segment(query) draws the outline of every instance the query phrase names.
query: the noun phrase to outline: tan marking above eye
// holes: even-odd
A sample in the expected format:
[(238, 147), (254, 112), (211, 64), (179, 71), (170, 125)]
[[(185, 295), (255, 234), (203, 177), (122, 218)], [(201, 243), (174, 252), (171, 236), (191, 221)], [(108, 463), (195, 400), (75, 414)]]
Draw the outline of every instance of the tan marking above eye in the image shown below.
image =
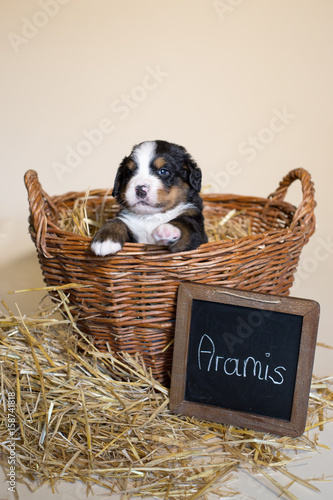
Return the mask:
[(131, 170), (134, 170), (135, 166), (136, 166), (134, 161), (130, 159), (127, 163), (127, 165), (126, 163), (127, 167)]
[(153, 162), (155, 163), (153, 163), (155, 167), (159, 169), (163, 167), (166, 163), (166, 161), (164, 157), (159, 157)]

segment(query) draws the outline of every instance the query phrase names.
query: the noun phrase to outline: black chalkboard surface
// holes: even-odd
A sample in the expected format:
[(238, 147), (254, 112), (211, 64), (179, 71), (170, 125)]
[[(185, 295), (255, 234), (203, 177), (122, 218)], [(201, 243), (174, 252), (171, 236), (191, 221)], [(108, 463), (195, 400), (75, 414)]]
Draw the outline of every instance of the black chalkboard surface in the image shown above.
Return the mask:
[(170, 397), (170, 408), (173, 412), (280, 434), (296, 436), (304, 432), (319, 316), (319, 306), (315, 301), (262, 294), (227, 288), (189, 283), (181, 283), (178, 296), (174, 353)]

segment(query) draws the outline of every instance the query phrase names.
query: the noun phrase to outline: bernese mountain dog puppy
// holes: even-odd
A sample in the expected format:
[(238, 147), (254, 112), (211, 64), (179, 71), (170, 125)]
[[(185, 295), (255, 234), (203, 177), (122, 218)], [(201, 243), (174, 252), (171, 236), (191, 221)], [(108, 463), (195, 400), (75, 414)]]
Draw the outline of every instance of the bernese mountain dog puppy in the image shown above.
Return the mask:
[(157, 140), (143, 142), (135, 146), (130, 155), (124, 158), (118, 169), (112, 194), (121, 208), (116, 217), (106, 222), (96, 234), (91, 243), (91, 249), (97, 256), (104, 256), (118, 252), (126, 242), (133, 242), (149, 244), (165, 245), (172, 252), (179, 252), (194, 249), (208, 240), (204, 230), (203, 203), (199, 194), (201, 187), (201, 171), (184, 147), (164, 141)]

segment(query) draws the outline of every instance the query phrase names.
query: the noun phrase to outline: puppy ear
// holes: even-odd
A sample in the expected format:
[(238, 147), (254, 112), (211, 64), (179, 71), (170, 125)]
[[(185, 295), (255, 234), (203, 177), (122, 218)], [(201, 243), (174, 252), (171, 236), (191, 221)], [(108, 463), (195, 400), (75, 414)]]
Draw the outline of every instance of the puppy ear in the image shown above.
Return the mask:
[(117, 171), (113, 189), (112, 194), (113, 197), (116, 198), (121, 194), (121, 187), (124, 183), (126, 179), (127, 175), (127, 166), (129, 159), (129, 157), (125, 157), (120, 164)]
[(193, 159), (188, 153), (185, 157), (184, 168), (187, 173), (187, 177), (186, 180), (188, 183), (195, 191), (200, 192), (201, 188), (202, 175), (200, 169), (196, 163)]

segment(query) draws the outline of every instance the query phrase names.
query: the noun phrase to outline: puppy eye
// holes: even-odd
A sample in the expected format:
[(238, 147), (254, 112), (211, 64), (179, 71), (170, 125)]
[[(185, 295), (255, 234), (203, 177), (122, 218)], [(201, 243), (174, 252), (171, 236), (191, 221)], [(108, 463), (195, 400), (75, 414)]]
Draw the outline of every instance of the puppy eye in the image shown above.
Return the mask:
[(159, 168), (159, 174), (163, 177), (168, 177), (170, 176), (170, 172), (169, 170), (165, 168), (161, 168), (160, 170)]

